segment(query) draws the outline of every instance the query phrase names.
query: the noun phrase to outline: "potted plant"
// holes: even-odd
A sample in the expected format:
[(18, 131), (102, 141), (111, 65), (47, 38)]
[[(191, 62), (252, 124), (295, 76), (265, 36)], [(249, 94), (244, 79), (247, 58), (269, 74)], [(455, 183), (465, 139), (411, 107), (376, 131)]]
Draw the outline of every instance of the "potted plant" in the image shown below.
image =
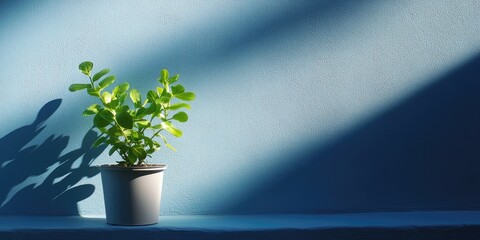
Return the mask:
[[(94, 142), (93, 147), (105, 144), (110, 145), (109, 155), (116, 153), (121, 157), (113, 164), (99, 166), (101, 173), (106, 211), (107, 223), (118, 225), (145, 225), (158, 223), (163, 175), (166, 165), (160, 164), (153, 164), (147, 161), (152, 154), (163, 146), (176, 151), (167, 141), (166, 133), (178, 137), (182, 137), (182, 131), (175, 126), (174, 122), (184, 122), (188, 121), (188, 115), (180, 109), (190, 109), (190, 105), (185, 102), (194, 100), (196, 95), (192, 92), (186, 92), (184, 87), (177, 83), (180, 75), (169, 76), (169, 72), (165, 69), (161, 70), (158, 81), (161, 85), (147, 92), (145, 100), (137, 89), (130, 89), (129, 83), (125, 82), (115, 86), (111, 92), (105, 89), (114, 83), (116, 77), (112, 75), (107, 76), (109, 69), (104, 69), (92, 75), (93, 63), (88, 61), (79, 64), (79, 70), (90, 79), (88, 83), (72, 84), (68, 89), (73, 92), (84, 89), (92, 97), (97, 98), (98, 102), (91, 105), (83, 112), (83, 116), (93, 116), (93, 125), (100, 133), (99, 138)], [(131, 104), (127, 104), (127, 97), (131, 100)]]

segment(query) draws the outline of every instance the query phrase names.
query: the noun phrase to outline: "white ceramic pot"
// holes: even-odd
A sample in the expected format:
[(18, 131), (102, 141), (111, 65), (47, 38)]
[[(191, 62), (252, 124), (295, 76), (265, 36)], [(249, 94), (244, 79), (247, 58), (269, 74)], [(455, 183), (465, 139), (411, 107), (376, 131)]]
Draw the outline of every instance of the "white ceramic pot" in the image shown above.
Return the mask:
[(110, 165), (98, 166), (101, 172), (107, 223), (115, 225), (147, 225), (157, 223), (160, 213), (160, 208), (161, 194), (163, 182), (163, 175), (166, 165), (139, 166), (129, 167), (122, 167)]

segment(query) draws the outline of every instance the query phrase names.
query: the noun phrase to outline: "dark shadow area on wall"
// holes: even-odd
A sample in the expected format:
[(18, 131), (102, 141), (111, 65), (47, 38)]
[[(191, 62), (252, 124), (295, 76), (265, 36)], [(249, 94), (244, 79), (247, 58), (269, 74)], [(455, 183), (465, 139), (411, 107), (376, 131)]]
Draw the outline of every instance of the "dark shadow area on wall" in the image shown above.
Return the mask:
[(22, 1), (10, 0), (0, 0), (0, 12), (12, 10), (13, 9), (20, 4), (21, 4)]
[(431, 210), (465, 210), (480, 209), (480, 55), (468, 63), (444, 76), (413, 96), (370, 121), (348, 133), (332, 144), (309, 150), (289, 161), (292, 165), (273, 180), (260, 184), (224, 211), (235, 213), (305, 213), (375, 211)]
[(90, 184), (77, 185), (83, 177), (89, 178), (98, 174), (98, 170), (89, 165), (105, 148), (89, 149), (98, 136), (92, 129), (84, 136), (81, 147), (67, 153), (62, 153), (67, 147), (69, 140), (68, 136), (50, 136), (37, 146), (28, 144), (44, 130), (46, 120), (54, 114), (61, 104), (61, 99), (56, 99), (49, 102), (42, 107), (33, 123), (16, 129), (0, 138), (0, 191), (0, 215), (78, 215), (77, 203), (91, 195), (96, 187)]
[[(17, 19), (19, 19), (23, 17), (27, 14), (28, 14), (26, 10), (32, 10), (39, 6), (43, 5), (42, 4), (41, 2), (30, 1), (26, 0), (0, 0), (0, 17), (6, 14), (10, 14), (15, 15)], [(2, 23), (0, 23), (1, 27)]]

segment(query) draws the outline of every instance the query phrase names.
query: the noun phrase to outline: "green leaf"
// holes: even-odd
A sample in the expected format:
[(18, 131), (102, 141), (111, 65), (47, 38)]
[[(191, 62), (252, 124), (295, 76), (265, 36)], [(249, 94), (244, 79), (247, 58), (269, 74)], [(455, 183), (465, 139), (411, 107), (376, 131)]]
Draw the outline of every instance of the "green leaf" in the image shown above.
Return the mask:
[[(148, 153), (149, 155), (154, 153), (156, 150), (153, 146), (151, 149), (150, 147), (147, 151), (147, 155)], [(149, 157), (151, 157), (150, 155)]]
[(91, 71), (93, 67), (93, 63), (89, 61), (84, 61), (86, 62), (82, 62), (79, 66), (79, 70), (86, 75), (89, 76)]
[(125, 129), (124, 131), (123, 129), (123, 134), (127, 136), (128, 137), (129, 135), (130, 137), (132, 133), (131, 129)]
[(175, 95), (185, 92), (185, 88), (181, 85), (179, 84), (175, 86), (172, 86), (172, 94)]
[(155, 111), (153, 114), (154, 116), (158, 116), (159, 117), (162, 113), (162, 112), (165, 108), (168, 105), (164, 105), (160, 100), (159, 98), (156, 102), (155, 107), (156, 110)]
[(153, 143), (152, 139), (148, 138), (150, 137), (143, 136), (143, 139), (145, 143), (146, 144), (151, 148), (153, 148)]
[(160, 95), (163, 93), (164, 89), (160, 87), (157, 87), (156, 90), (159, 96)]
[(114, 137), (118, 137), (123, 135), (121, 129), (119, 129), (119, 127), (115, 125), (115, 126), (112, 127), (108, 129), (107, 134), (112, 137), (112, 136)]
[(183, 133), (182, 132), (182, 131), (173, 126), (173, 124), (169, 122), (162, 122), (161, 124), (162, 128), (169, 132), (171, 134), (175, 136), (176, 137), (181, 137)]
[(140, 120), (135, 122), (137, 123), (137, 124), (142, 127), (149, 127), (150, 125), (150, 121), (146, 120)]
[(130, 92), (130, 97), (133, 102), (137, 108), (138, 107), (141, 105), (141, 97), (139, 91), (135, 89), (132, 89)]
[(169, 93), (165, 91), (163, 91), (160, 97), (160, 101), (163, 103), (169, 103), (172, 97), (172, 94)]
[(129, 86), (129, 83), (125, 82), (119, 85), (114, 88), (113, 93), (114, 94), (117, 96), (118, 96), (124, 93), (128, 90)]
[(98, 128), (100, 131), (101, 132), (107, 134), (108, 132), (106, 128), (104, 127)]
[(102, 128), (108, 126), (110, 123), (111, 122), (104, 119), (104, 118), (100, 116), (100, 113), (99, 113), (95, 115), (94, 120), (94, 126), (98, 128)]
[(176, 120), (180, 122), (184, 122), (188, 121), (188, 116), (185, 112), (181, 111), (183, 112), (179, 112), (174, 115), (173, 115), (172, 119)]
[(111, 109), (116, 109), (120, 104), (119, 99), (116, 98), (115, 95), (112, 94), (112, 98), (111, 102), (106, 106), (109, 107)]
[(127, 112), (121, 112), (116, 115), (116, 120), (121, 127), (128, 129), (132, 129), (133, 127), (133, 119), (131, 115)]
[(105, 120), (110, 122), (114, 120), (114, 116), (113, 115), (109, 110), (105, 109), (104, 109), (97, 114), (98, 115), (104, 119)]
[(178, 80), (179, 78), (179, 74), (177, 74), (173, 76), (168, 79), (168, 83), (171, 84), (172, 84)]
[(120, 95), (116, 95), (119, 103), (119, 107), (122, 108), (127, 107), (128, 109), (128, 105), (121, 105), (124, 103), (127, 96), (127, 95), (128, 94), (124, 93)]
[(148, 90), (147, 97), (148, 101), (152, 103), (155, 103), (155, 100), (158, 99), (158, 95), (157, 92), (156, 92), (152, 90), (150, 90), (149, 92)]
[(94, 82), (98, 80), (106, 74), (110, 72), (110, 70), (108, 69), (105, 69), (101, 70), (102, 71), (96, 73), (93, 77), (92, 79)]
[(191, 109), (190, 105), (186, 103), (178, 103), (170, 105), (167, 109), (172, 110), (176, 110), (182, 108)]
[(96, 89), (92, 88), (88, 88), (87, 91), (88, 94), (92, 96), (99, 97), (100, 97), (99, 91)]
[(113, 76), (109, 76), (104, 79), (100, 82), (98, 86), (99, 86), (100, 89), (104, 89), (105, 88), (111, 84), (115, 81), (115, 76), (111, 75)]
[(113, 114), (109, 111), (105, 109), (104, 109), (98, 113), (97, 114), (93, 119), (93, 125), (98, 128), (103, 128), (109, 125), (113, 120)]
[(195, 99), (195, 94), (192, 92), (185, 92), (183, 93), (182, 93), (175, 95), (176, 98), (186, 101), (191, 101)]
[(149, 107), (147, 109), (145, 113), (147, 115), (154, 113), (156, 110), (156, 104), (152, 103), (151, 103)]
[(160, 81), (163, 85), (164, 84), (166, 83), (168, 79), (169, 73), (167, 69), (162, 69), (160, 75), (161, 79), (160, 77)]
[(165, 146), (175, 152), (178, 151), (170, 144), (166, 143)]
[(136, 131), (132, 131), (132, 134), (131, 135), (134, 140), (138, 140), (139, 138), (139, 133)]
[(115, 95), (108, 93), (110, 92), (103, 92), (101, 98), (102, 102), (106, 105), (110, 103), (113, 100), (114, 96)]
[(138, 158), (142, 160), (146, 158), (147, 157), (147, 153), (146, 152), (142, 146), (136, 145), (138, 146), (134, 146), (132, 149), (133, 154)]
[(137, 111), (135, 115), (135, 116), (138, 120), (138, 118), (143, 118), (146, 114), (147, 109), (143, 107), (140, 107)]
[(72, 84), (71, 86), (70, 84), (69, 91), (74, 92), (76, 91), (85, 89), (91, 87), (91, 85), (89, 84)]
[(96, 114), (101, 110), (101, 106), (97, 104), (93, 104), (87, 108), (83, 113), (82, 115), (84, 116), (88, 116), (91, 115)]
[(130, 110), (129, 106), (127, 105), (122, 105), (124, 106), (119, 107), (117, 111), (118, 112), (125, 112)]
[(109, 151), (109, 156), (110, 156), (118, 149), (114, 146), (113, 145)]
[(116, 142), (113, 144), (115, 148), (119, 149), (122, 153), (126, 153), (124, 152), (128, 151), (128, 147), (124, 142), (120, 141)]
[(95, 147), (97, 147), (103, 143), (104, 143), (104, 141), (108, 138), (106, 137), (101, 137), (99, 138), (94, 142), (92, 146)]
[(127, 160), (129, 165), (134, 165), (137, 160), (137, 157), (132, 149), (130, 149), (127, 153), (127, 159), (124, 160)]

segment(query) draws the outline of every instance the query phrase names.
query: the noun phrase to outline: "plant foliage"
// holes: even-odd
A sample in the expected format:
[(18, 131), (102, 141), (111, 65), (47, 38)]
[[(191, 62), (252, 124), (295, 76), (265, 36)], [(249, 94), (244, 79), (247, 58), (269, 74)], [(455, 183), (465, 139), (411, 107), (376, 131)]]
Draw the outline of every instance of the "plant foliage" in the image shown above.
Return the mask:
[[(79, 70), (88, 77), (89, 83), (72, 84), (68, 89), (72, 92), (84, 90), (93, 97), (98, 98), (99, 102), (93, 104), (84, 110), (83, 116), (93, 116), (93, 125), (102, 133), (92, 146), (96, 147), (102, 144), (107, 144), (111, 146), (109, 156), (116, 152), (124, 159), (116, 162), (123, 166), (131, 166), (144, 164), (146, 159), (163, 145), (175, 151), (174, 147), (168, 143), (164, 133), (168, 133), (176, 137), (182, 137), (182, 131), (176, 127), (175, 122), (185, 122), (189, 119), (187, 113), (181, 110), (190, 109), (190, 105), (185, 102), (195, 100), (195, 93), (187, 92), (183, 86), (176, 83), (180, 75), (169, 76), (167, 69), (161, 70), (158, 80), (161, 86), (149, 91), (144, 99), (138, 90), (130, 88), (129, 82), (125, 82), (115, 86), (111, 92), (104, 90), (115, 82), (115, 76), (109, 75), (110, 69), (104, 69), (92, 75), (93, 63), (88, 61), (79, 64)], [(128, 97), (131, 101), (130, 105), (126, 102)], [(156, 140), (162, 139), (161, 143)]]

